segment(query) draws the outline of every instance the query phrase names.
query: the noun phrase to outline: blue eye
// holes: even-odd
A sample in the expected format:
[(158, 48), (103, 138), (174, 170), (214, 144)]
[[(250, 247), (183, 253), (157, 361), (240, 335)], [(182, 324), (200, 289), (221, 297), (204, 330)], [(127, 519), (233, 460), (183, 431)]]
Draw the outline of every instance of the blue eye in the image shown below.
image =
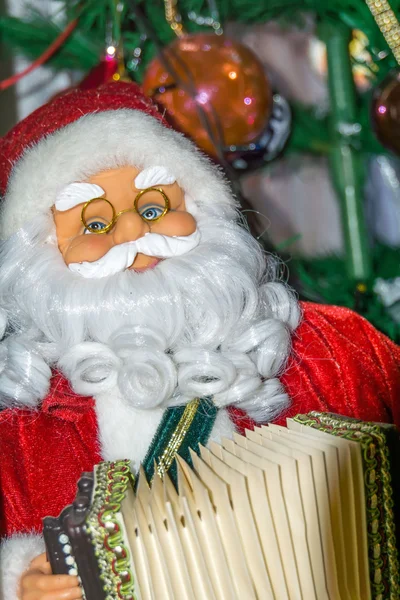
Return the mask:
[(91, 221), (93, 222), (88, 222), (87, 225), (89, 225), (91, 229), (92, 230), (90, 230), (86, 228), (85, 227), (84, 234), (90, 234), (94, 232), (95, 231), (99, 231), (107, 227), (106, 223), (104, 223), (100, 221)]
[(164, 208), (157, 205), (149, 205), (139, 209), (139, 213), (141, 217), (147, 221), (151, 221), (156, 219), (161, 216), (164, 211)]

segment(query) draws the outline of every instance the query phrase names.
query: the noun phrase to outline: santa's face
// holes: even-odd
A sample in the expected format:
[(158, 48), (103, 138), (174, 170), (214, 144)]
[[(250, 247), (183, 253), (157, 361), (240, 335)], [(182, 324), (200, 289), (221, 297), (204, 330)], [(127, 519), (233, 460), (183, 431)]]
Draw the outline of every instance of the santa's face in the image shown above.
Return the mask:
[[(264, 284), (265, 259), (256, 241), (236, 222), (213, 213), (213, 206), (200, 210), (184, 187), (186, 196), (165, 169), (149, 167), (139, 173), (136, 169), (126, 168), (100, 173), (83, 183), (68, 184), (55, 195), (54, 214), (39, 215), (0, 246), (0, 315), (10, 315), (10, 332), (0, 349), (7, 354), (6, 369), (0, 376), (0, 404), (35, 405), (47, 394), (52, 366), (64, 373), (77, 393), (94, 397), (103, 393), (117, 394), (129, 405), (142, 409), (186, 403), (196, 397), (211, 396), (218, 407), (237, 402), (248, 410), (261, 411), (257, 418), (266, 419), (289, 401), (276, 377), (287, 357), (290, 341), (287, 321), (297, 322), (297, 304), (279, 283)], [(85, 228), (96, 231), (108, 222), (109, 216), (97, 212), (85, 214), (86, 227), (81, 221), (83, 207), (94, 197), (103, 196), (113, 204), (116, 215), (122, 213), (105, 234), (85, 233)], [(134, 259), (122, 268), (107, 270), (110, 264), (100, 262), (126, 246), (137, 248)], [(135, 200), (140, 192), (154, 186), (163, 189), (141, 207)], [(151, 270), (155, 256), (147, 243), (155, 239), (164, 256), (172, 256)], [(94, 286), (87, 274), (92, 269), (102, 272)], [(74, 265), (85, 270), (78, 277), (70, 267)], [(59, 249), (55, 242), (53, 216), (56, 220)], [(163, 193), (169, 198), (168, 211), (163, 214), (165, 207)], [(185, 245), (197, 235), (196, 247)], [(136, 264), (146, 272), (135, 273)], [(279, 312), (289, 316), (278, 320)], [(142, 218), (141, 211), (146, 212), (147, 221)]]
[[(193, 236), (196, 231), (196, 221), (186, 208), (184, 192), (174, 180), (173, 176), (161, 168), (156, 167), (142, 171), (130, 165), (120, 168), (103, 171), (93, 176), (85, 182), (68, 186), (60, 193), (54, 208), (54, 217), (59, 248), (66, 264), (81, 275), (91, 277), (99, 277), (128, 268), (140, 272), (154, 267), (170, 253), (165, 249), (166, 239), (175, 238), (173, 248), (180, 244), (180, 239), (190, 236), (191, 244), (184, 240), (187, 250), (180, 248), (174, 252), (181, 254), (198, 244)], [(117, 247), (126, 254), (121, 263), (121, 252), (113, 250)], [(164, 193), (150, 189), (155, 187)], [(160, 234), (157, 236), (148, 236), (148, 234)], [(143, 195), (137, 200), (140, 191)], [(83, 270), (81, 264), (86, 265)]]

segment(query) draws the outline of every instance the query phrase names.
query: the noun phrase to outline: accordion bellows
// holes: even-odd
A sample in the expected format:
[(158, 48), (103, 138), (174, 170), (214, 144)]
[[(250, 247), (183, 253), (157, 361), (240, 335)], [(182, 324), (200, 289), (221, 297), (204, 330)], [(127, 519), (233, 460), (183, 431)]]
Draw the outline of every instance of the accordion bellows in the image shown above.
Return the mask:
[(84, 473), (78, 485), (79, 490), (73, 505), (66, 507), (58, 518), (48, 517), (44, 520), (44, 534), (53, 572), (78, 574), (86, 600), (257, 600), (394, 600), (400, 598), (400, 583), (394, 506), (398, 502), (399, 491), (392, 467), (398, 457), (399, 435), (393, 426), (362, 422), (329, 414), (311, 413), (287, 420), (287, 428), (271, 424), (222, 441), (221, 445), (212, 442), (208, 449), (200, 447), (200, 456), (191, 452), (192, 466), (177, 456), (178, 492), (167, 475), (161, 479), (156, 473), (149, 485), (143, 471), (139, 475), (137, 488), (128, 461), (99, 463), (93, 473)]

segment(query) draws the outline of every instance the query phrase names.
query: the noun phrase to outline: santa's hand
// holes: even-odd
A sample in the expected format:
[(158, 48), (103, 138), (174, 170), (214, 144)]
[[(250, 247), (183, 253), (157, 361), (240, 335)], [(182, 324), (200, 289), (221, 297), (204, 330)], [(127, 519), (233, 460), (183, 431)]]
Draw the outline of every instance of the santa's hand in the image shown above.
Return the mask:
[(50, 563), (47, 561), (45, 552), (35, 558), (31, 563), (27, 571), (23, 574), (20, 584), (19, 600), (74, 600), (82, 598), (82, 590), (79, 585), (78, 578), (74, 576), (66, 575), (53, 575), (51, 570)]

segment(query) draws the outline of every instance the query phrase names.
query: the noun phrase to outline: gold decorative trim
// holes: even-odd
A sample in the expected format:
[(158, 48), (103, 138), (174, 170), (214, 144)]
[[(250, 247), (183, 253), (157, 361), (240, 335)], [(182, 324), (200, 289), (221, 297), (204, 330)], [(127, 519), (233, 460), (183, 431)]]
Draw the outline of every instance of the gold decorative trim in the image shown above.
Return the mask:
[(121, 505), (126, 495), (128, 487), (133, 486), (133, 479), (128, 460), (122, 460), (113, 462), (101, 462), (95, 468), (95, 482), (92, 503), (89, 514), (86, 519), (86, 531), (90, 536), (99, 568), (102, 585), (107, 600), (139, 600), (138, 585), (134, 571), (131, 567), (132, 561), (132, 555), (124, 535), (120, 515)]
[(389, 451), (382, 426), (369, 422), (365, 422), (327, 413), (313, 411), (305, 415), (298, 415), (294, 418), (299, 423), (360, 443), (365, 471), (364, 476), (367, 507), (368, 537), (372, 600), (398, 600), (400, 596), (400, 569), (396, 541), (394, 506), (391, 483)]
[(378, 26), (393, 54), (398, 64), (400, 64), (400, 24), (395, 13), (387, 0), (366, 0), (366, 3)]
[(169, 441), (167, 446), (162, 454), (156, 467), (157, 474), (162, 478), (167, 471), (169, 470), (180, 447), (188, 432), (196, 414), (200, 404), (200, 398), (196, 398), (189, 403), (188, 403)]

